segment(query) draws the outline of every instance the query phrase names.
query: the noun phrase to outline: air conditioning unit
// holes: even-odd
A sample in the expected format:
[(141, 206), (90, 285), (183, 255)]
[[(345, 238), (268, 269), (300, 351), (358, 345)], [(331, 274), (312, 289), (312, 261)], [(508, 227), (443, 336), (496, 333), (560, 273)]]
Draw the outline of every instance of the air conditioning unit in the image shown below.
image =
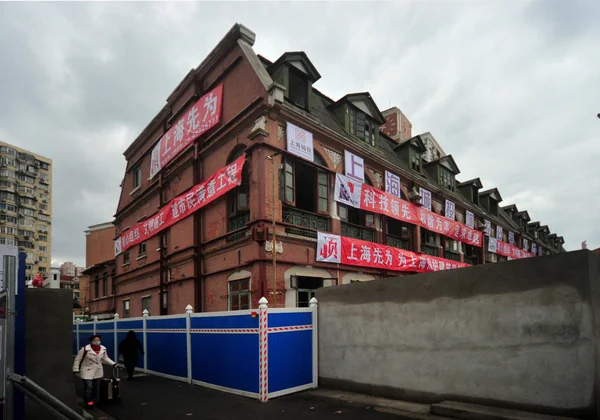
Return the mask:
[(414, 202), (416, 202), (419, 204), (422, 197), (421, 197), (420, 193), (415, 186), (414, 186), (409, 194), (409, 199)]

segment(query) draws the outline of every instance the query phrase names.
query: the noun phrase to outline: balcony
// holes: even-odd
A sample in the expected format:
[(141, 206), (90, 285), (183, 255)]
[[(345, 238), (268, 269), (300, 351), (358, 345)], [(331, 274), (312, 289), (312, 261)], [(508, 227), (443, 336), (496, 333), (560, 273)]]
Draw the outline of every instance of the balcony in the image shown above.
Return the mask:
[(351, 237), (357, 239), (371, 242), (375, 242), (375, 230), (372, 228), (365, 227), (348, 223), (343, 221), (341, 224), (341, 232), (343, 236)]
[(226, 237), (226, 242), (232, 242), (242, 238), (246, 236), (248, 230), (242, 230), (250, 220), (250, 212), (246, 211), (228, 219), (228, 232), (234, 232)]
[(438, 247), (433, 245), (423, 244), (421, 244), (421, 252), (427, 255), (434, 256), (438, 257)]
[(392, 247), (399, 248), (407, 250), (410, 250), (409, 241), (408, 239), (404, 239), (393, 236), (392, 236), (388, 234), (386, 237), (386, 243), (387, 245)]
[(283, 206), (282, 213), (283, 222), (300, 227), (289, 226), (285, 228), (286, 233), (314, 238), (317, 238), (317, 231), (329, 232), (329, 217), (291, 207)]
[(459, 253), (448, 250), (445, 250), (444, 257), (445, 258), (449, 260), (460, 262), (460, 255)]

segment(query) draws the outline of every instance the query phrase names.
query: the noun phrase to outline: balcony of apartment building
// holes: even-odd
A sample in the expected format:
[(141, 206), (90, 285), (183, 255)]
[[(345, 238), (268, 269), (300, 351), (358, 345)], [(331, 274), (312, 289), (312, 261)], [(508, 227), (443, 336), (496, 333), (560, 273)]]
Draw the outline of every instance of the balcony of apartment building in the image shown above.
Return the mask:
[(414, 251), (414, 233), (415, 227), (413, 226), (388, 217), (385, 222), (386, 224), (386, 245), (393, 247), (411, 251)]
[(329, 174), (318, 167), (326, 165), (321, 157), (315, 152), (314, 164), (289, 156), (285, 156), (280, 174), (280, 190), (279, 195), (282, 202), (282, 223), (285, 227), (286, 233), (309, 238), (317, 238), (317, 231), (329, 232), (331, 228), (329, 194)]
[(49, 185), (50, 184), (50, 180), (48, 175), (47, 174), (39, 173), (39, 182), (43, 184)]
[(17, 173), (30, 177), (34, 178), (38, 177), (39, 171), (37, 167), (34, 164), (30, 163), (20, 163), (17, 169)]
[(429, 231), (421, 227), (421, 245), (420, 243), (421, 253), (432, 256), (438, 256), (438, 251), (439, 247), (438, 242), (438, 234)]
[(0, 180), (0, 191), (12, 192), (13, 193), (17, 191), (16, 183), (13, 181), (2, 180), (4, 179)]

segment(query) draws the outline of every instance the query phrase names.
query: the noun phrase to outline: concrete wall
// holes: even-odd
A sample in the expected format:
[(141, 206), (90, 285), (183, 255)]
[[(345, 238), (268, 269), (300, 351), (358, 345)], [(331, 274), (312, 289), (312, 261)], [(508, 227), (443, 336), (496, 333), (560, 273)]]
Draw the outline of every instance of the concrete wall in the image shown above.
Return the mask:
[[(25, 323), (25, 375), (70, 407), (77, 408), (75, 391), (72, 372), (73, 359), (72, 354), (72, 291), (65, 289), (52, 289), (30, 288), (26, 290)], [(26, 398), (25, 410), (27, 419), (45, 420), (56, 419), (50, 413), (33, 401)], [(83, 386), (77, 381), (77, 386)]]
[(593, 415), (600, 395), (595, 395), (595, 384), (600, 384), (600, 371), (596, 363), (600, 349), (594, 337), (600, 337), (600, 318), (594, 311), (600, 303), (600, 258), (588, 251), (570, 253), (414, 276), (407, 276), (321, 289), (317, 293), (319, 304), (319, 373), (321, 386), (328, 386), (422, 402), (436, 402), (451, 399), (574, 415)]

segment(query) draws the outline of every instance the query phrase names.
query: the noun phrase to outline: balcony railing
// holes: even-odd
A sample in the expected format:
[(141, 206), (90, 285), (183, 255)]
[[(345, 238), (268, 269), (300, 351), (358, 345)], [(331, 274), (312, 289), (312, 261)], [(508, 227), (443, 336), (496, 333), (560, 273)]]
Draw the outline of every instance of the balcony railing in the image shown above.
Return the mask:
[(373, 242), (375, 241), (375, 230), (371, 228), (356, 225), (344, 222), (342, 222), (341, 227), (341, 231), (342, 235), (362, 240)]
[(389, 246), (403, 249), (408, 250), (410, 250), (409, 241), (408, 239), (404, 239), (396, 237), (389, 235), (387, 235), (386, 240), (386, 244)]
[(315, 238), (317, 237), (317, 231), (329, 232), (329, 217), (291, 207), (283, 206), (283, 222), (296, 226), (296, 227), (289, 226), (285, 229), (287, 233), (303, 236)]
[(460, 262), (460, 255), (459, 253), (448, 250), (445, 250), (444, 257), (447, 259), (455, 261)]
[(241, 230), (250, 220), (250, 212), (246, 211), (228, 219), (228, 232), (238, 231), (231, 234), (227, 236), (226, 241), (228, 242), (232, 242), (242, 238), (246, 236), (247, 230)]
[(421, 244), (421, 252), (428, 255), (433, 256), (437, 256), (438, 254), (438, 247), (436, 246), (429, 245), (425, 244)]
[(473, 257), (465, 256), (464, 259), (464, 261), (466, 264), (475, 265), (479, 264), (479, 260), (478, 257)]

